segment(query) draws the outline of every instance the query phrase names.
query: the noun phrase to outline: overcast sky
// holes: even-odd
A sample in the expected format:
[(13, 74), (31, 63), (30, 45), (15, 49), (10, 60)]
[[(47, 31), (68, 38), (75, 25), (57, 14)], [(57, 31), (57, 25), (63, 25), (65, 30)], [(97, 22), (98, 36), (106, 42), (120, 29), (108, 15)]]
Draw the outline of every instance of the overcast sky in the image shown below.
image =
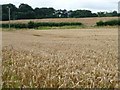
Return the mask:
[(52, 7), (56, 9), (64, 9), (71, 10), (82, 9), (86, 9), (94, 11), (92, 12), (103, 11), (110, 11), (117, 10), (118, 12), (118, 1), (120, 0), (0, 0), (0, 4), (6, 4), (11, 3), (17, 6), (17, 7), (22, 3), (28, 4), (34, 8), (37, 7), (41, 8), (42, 7)]

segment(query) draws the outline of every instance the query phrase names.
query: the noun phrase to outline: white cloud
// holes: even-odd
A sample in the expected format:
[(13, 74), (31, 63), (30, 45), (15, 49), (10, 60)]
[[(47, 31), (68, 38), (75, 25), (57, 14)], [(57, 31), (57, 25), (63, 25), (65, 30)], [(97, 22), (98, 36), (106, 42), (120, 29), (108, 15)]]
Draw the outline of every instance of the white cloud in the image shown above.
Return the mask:
[(56, 9), (68, 9), (66, 10), (74, 9), (72, 10), (79, 9), (89, 9), (95, 11), (102, 11), (100, 10), (108, 11), (117, 10), (118, 8), (118, 1), (120, 0), (102, 0), (104, 1), (100, 0), (21, 0), (23, 1), (19, 0), (0, 0), (0, 3), (3, 4), (8, 3), (12, 3), (16, 5), (17, 6), (21, 5), (20, 4), (20, 3), (24, 3), (28, 4), (34, 8), (37, 7), (54, 7)]

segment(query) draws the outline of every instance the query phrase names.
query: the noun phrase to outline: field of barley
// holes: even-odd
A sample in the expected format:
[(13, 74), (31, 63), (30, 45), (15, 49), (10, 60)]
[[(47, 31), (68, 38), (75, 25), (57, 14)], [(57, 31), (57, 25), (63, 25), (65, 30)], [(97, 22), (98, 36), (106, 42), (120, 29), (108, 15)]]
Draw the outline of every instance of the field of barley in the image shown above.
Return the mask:
[(27, 88), (27, 87), (31, 88), (35, 87), (46, 88), (97, 88), (118, 88), (119, 81), (118, 80), (118, 32), (117, 28), (95, 28), (93, 29), (78, 29), (50, 30), (19, 30), (7, 31), (3, 30), (2, 35), (3, 42), (2, 47), (2, 51), (3, 57), (2, 61), (3, 67), (3, 72), (2, 76), (3, 82), (3, 87), (13, 87), (11, 88), (20, 87)]

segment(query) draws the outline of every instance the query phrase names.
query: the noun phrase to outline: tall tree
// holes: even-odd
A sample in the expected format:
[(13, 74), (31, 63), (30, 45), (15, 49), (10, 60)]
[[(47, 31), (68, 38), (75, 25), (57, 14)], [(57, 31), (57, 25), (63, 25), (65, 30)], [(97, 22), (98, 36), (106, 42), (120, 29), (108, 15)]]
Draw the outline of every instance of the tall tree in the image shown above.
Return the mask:
[(16, 15), (17, 19), (34, 19), (35, 17), (35, 13), (32, 7), (27, 4), (23, 4), (23, 3), (19, 6), (18, 11), (16, 14), (18, 15)]
[(14, 5), (10, 3), (11, 4), (6, 4), (2, 5), (2, 20), (8, 20), (9, 18), (9, 13), (8, 8), (10, 8), (10, 13), (11, 19), (14, 19), (14, 13), (18, 11), (17, 7)]

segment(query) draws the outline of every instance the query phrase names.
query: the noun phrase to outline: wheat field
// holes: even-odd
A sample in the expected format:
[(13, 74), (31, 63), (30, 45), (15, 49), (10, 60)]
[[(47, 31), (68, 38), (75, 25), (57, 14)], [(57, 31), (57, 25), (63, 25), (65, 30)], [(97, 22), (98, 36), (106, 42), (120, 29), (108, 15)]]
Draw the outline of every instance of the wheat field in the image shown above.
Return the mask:
[(9, 87), (16, 88), (14, 87), (33, 88), (39, 88), (37, 87), (44, 88), (118, 88), (118, 83), (119, 85), (118, 78), (118, 32), (117, 28), (113, 28), (109, 29), (105, 28), (100, 28), (98, 29), (79, 29), (81, 30), (76, 29), (72, 30), (73, 29), (57, 30), (19, 30), (7, 31), (3, 31), (2, 36), (3, 34), (3, 41), (2, 50), (3, 58), (2, 62), (3, 66), (3, 72), (2, 76), (3, 82), (3, 87)]

